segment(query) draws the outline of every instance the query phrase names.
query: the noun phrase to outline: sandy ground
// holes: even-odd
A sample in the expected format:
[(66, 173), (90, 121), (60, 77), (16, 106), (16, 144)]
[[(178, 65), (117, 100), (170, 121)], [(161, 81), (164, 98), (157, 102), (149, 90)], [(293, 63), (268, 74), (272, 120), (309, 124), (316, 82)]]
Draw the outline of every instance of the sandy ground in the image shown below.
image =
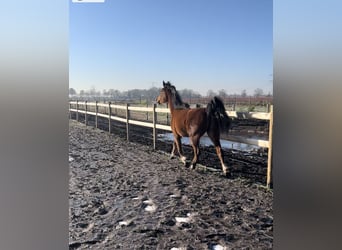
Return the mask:
[[(271, 249), (273, 244), (273, 191), (264, 188), (259, 182), (265, 179), (258, 174), (244, 174), (244, 166), (228, 159), (232, 169), (232, 175), (229, 179), (218, 172), (209, 171), (199, 167), (195, 170), (184, 167), (177, 158), (169, 160), (170, 145), (166, 145), (167, 149), (154, 151), (147, 140), (139, 139), (143, 143), (131, 142), (127, 143), (124, 138), (71, 120), (69, 134), (69, 161), (70, 165), (69, 198), (69, 249), (232, 249)], [(204, 152), (200, 158), (204, 164), (217, 156)], [(228, 152), (226, 158), (233, 155)], [(214, 165), (219, 161), (213, 159)]]

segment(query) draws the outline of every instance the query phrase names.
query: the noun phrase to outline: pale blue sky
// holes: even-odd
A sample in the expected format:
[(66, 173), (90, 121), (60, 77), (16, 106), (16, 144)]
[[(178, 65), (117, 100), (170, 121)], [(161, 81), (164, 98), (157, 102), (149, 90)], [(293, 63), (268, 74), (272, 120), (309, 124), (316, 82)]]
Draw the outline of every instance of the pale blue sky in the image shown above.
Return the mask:
[(127, 90), (135, 88), (142, 89), (147, 89), (153, 86), (161, 87), (163, 80), (170, 81), (179, 89), (188, 88), (205, 95), (209, 89), (216, 91), (224, 88), (229, 94), (240, 93), (245, 88), (250, 95), (257, 88), (262, 88), (266, 94), (273, 89), (273, 40), (273, 17), (271, 0), (163, 0), (106, 0), (105, 3), (70, 3), (70, 28), (69, 33), (70, 73), (70, 86), (78, 91), (82, 89), (86, 90), (94, 86), (97, 90), (110, 89)]

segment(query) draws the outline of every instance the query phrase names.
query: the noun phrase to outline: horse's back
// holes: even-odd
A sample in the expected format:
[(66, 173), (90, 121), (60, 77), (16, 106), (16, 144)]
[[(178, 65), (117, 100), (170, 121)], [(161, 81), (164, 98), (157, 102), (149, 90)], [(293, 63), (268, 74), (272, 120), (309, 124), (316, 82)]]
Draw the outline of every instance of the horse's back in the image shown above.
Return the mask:
[(205, 108), (198, 108), (194, 109), (180, 109), (173, 113), (172, 122), (171, 124), (173, 132), (176, 132), (178, 135), (183, 136), (190, 136), (196, 134), (202, 135), (206, 132), (208, 125), (207, 113)]
[(190, 109), (188, 112), (187, 117), (188, 115), (187, 119), (190, 125), (192, 123), (198, 124), (202, 124), (207, 122), (207, 113), (205, 108), (198, 108), (194, 109)]

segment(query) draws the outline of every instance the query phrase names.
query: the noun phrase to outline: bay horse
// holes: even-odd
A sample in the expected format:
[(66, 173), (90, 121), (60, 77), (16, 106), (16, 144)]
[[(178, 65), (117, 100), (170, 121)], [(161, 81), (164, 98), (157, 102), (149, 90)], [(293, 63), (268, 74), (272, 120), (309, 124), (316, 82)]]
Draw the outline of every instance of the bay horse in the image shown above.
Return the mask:
[(213, 143), (222, 166), (222, 170), (225, 175), (229, 173), (228, 168), (224, 163), (223, 155), (220, 142), (220, 131), (229, 128), (230, 123), (230, 119), (227, 114), (222, 101), (219, 97), (216, 96), (208, 103), (206, 108), (198, 108), (190, 109), (188, 104), (183, 102), (175, 87), (169, 82), (163, 82), (163, 87), (161, 90), (159, 95), (156, 100), (158, 104), (168, 103), (171, 114), (171, 127), (174, 138), (173, 147), (171, 153), (171, 158), (173, 157), (176, 149), (177, 148), (178, 153), (182, 162), (186, 165), (186, 158), (183, 153), (181, 142), (181, 137), (189, 137), (193, 150), (194, 155), (190, 167), (191, 169), (195, 167), (200, 152), (199, 147), (200, 138), (206, 133)]

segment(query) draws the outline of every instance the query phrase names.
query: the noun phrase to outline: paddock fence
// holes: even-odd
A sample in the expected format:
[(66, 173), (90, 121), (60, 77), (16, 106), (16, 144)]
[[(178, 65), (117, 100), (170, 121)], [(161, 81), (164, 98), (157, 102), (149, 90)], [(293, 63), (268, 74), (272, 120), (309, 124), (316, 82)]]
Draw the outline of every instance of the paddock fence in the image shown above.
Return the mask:
[[(126, 124), (126, 133), (127, 141), (130, 140), (130, 124), (151, 128), (152, 128), (153, 140), (153, 148), (156, 149), (157, 133), (157, 129), (172, 131), (170, 125), (168, 125), (170, 114), (170, 110), (167, 108), (160, 108), (153, 104), (152, 107), (146, 107), (130, 106), (129, 104), (121, 105), (113, 104), (110, 102), (106, 103), (82, 101), (69, 101), (69, 114), (71, 119), (71, 112), (76, 112), (76, 120), (79, 121), (79, 114), (84, 114), (85, 119), (84, 120), (86, 127), (88, 124), (88, 120), (89, 116), (95, 116), (95, 125), (98, 129), (98, 117), (108, 118), (109, 133), (112, 133), (111, 128), (112, 119)], [(273, 105), (270, 105), (269, 112), (248, 112), (226, 111), (229, 117), (243, 119), (254, 119), (269, 120), (269, 131), (268, 140), (254, 139), (231, 135), (228, 134), (227, 140), (235, 142), (258, 146), (264, 148), (268, 148), (267, 175), (267, 182), (266, 184), (269, 189), (272, 183), (272, 150), (273, 128)], [(131, 115), (132, 112), (141, 114), (139, 120)], [(166, 121), (162, 122), (161, 119), (157, 119), (159, 113)]]

